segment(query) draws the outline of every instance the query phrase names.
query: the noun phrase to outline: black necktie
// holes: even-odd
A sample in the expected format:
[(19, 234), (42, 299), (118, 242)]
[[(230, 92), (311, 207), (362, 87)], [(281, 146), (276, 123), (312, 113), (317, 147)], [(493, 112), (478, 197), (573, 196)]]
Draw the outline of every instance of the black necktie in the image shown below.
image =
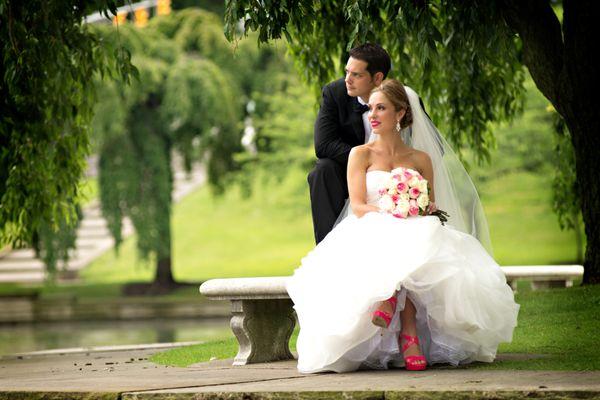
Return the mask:
[(358, 102), (358, 99), (354, 104), (354, 111), (360, 114), (362, 114), (365, 112), (369, 110), (369, 109), (368, 105), (364, 105)]

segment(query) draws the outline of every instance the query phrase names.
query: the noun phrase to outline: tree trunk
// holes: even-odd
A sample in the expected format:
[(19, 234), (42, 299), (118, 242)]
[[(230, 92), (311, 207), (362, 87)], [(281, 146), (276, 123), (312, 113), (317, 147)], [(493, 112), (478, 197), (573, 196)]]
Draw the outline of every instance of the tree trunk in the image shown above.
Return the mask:
[(569, 121), (567, 121), (572, 138), (576, 159), (576, 170), (579, 193), (587, 243), (585, 254), (583, 284), (600, 284), (600, 180), (598, 176), (600, 169), (600, 160), (598, 152), (600, 148), (600, 133), (598, 129), (600, 121), (585, 123), (581, 121), (575, 126), (570, 126)]
[(575, 220), (574, 228), (576, 244), (576, 263), (583, 264), (584, 260), (584, 250), (583, 229), (582, 224), (581, 217), (578, 212), (578, 214), (574, 216), (574, 222)]
[[(161, 137), (164, 142), (163, 150), (166, 161), (168, 176), (167, 193), (165, 193), (164, 201), (157, 205), (159, 209), (159, 232), (160, 244), (157, 248), (157, 264), (153, 286), (168, 290), (177, 286), (172, 273), (172, 250), (171, 221), (173, 181), (174, 179), (173, 175), (171, 155), (172, 149), (172, 144), (168, 134)], [(157, 109), (157, 105), (153, 108)]]
[(600, 180), (598, 176), (600, 169), (600, 119), (598, 115), (600, 104), (597, 90), (598, 86), (598, 61), (594, 61), (593, 54), (597, 53), (597, 36), (599, 32), (597, 20), (599, 9), (598, 2), (590, 0), (564, 1), (563, 31), (565, 54), (564, 60), (568, 86), (572, 87), (572, 99), (567, 103), (559, 97), (565, 111), (564, 117), (570, 132), (575, 153), (577, 182), (587, 240), (587, 246), (585, 255), (583, 284), (600, 284)]
[(175, 283), (172, 273), (171, 262), (171, 257), (166, 257), (158, 260), (157, 263), (156, 270), (153, 284), (162, 287), (167, 288), (173, 286)]
[(575, 153), (578, 190), (587, 241), (587, 246), (585, 254), (583, 284), (600, 284), (600, 180), (598, 176), (600, 169), (600, 134), (599, 130), (600, 122), (597, 112), (600, 106), (597, 90), (598, 84), (598, 63), (594, 58), (598, 28), (597, 20), (599, 3), (591, 0), (565, 0), (563, 4), (563, 21), (561, 25), (547, 0), (522, 1), (518, 0), (505, 0), (503, 10), (507, 24), (520, 36), (523, 44), (523, 62), (528, 68), (537, 87), (550, 101), (565, 121), (570, 133)]

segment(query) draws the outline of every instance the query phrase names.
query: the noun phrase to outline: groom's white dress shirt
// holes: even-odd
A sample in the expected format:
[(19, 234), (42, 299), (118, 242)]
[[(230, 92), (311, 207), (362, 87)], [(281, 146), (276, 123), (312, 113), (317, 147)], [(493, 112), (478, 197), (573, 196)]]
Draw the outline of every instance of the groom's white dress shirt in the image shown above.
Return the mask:
[[(362, 118), (364, 127), (365, 135), (365, 139), (364, 143), (368, 143), (370, 138), (371, 130), (371, 126), (368, 119), (368, 111), (366, 111), (362, 114)], [(357, 97), (358, 102), (362, 105), (366, 105), (368, 104), (364, 102), (361, 97)]]

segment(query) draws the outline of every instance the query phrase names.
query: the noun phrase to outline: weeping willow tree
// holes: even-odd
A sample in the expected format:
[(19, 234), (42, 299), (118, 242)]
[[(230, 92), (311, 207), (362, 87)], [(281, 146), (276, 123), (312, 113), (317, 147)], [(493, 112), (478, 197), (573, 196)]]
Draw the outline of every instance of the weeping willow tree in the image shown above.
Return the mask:
[[(178, 151), (183, 157), (188, 170), (195, 160), (205, 160), (210, 184), (217, 193), (222, 189), (224, 176), (234, 168), (233, 154), (240, 150), (240, 104), (236, 86), (225, 71), (213, 61), (213, 55), (232, 51), (223, 37), (220, 45), (212, 33), (221, 27), (213, 15), (201, 11), (185, 12), (189, 18), (182, 18), (181, 13), (166, 17), (143, 29), (127, 26), (120, 27), (118, 32), (113, 28), (99, 28), (107, 41), (119, 40), (132, 54), (132, 61), (139, 69), (139, 79), (130, 86), (123, 86), (118, 81), (99, 81), (100, 98), (93, 126), (99, 158), (99, 181), (101, 208), (117, 246), (121, 243), (122, 220), (126, 216), (130, 218), (137, 234), (137, 249), (141, 259), (156, 262), (155, 279), (148, 289), (153, 293), (169, 290), (176, 285), (172, 270), (172, 241), (170, 224), (172, 209), (173, 172), (171, 158), (174, 151)], [(196, 46), (189, 48), (179, 43), (191, 43)], [(190, 28), (190, 18), (195, 23)]]
[(86, 2), (55, 0), (45, 1), (26, 1), (0, 0), (0, 47), (2, 54), (0, 61), (0, 187), (0, 247), (8, 243), (15, 247), (33, 245), (52, 271), (58, 259), (68, 259), (68, 248), (74, 246), (74, 230), (80, 213), (79, 204), (81, 199), (79, 184), (85, 169), (85, 157), (89, 152), (89, 127), (96, 93), (92, 77), (97, 74), (120, 76), (125, 85), (131, 75), (135, 75), (135, 68), (131, 65), (128, 52), (117, 44), (103, 45), (100, 38), (82, 22), (84, 16), (99, 10), (108, 16), (116, 12), (116, 2), (103, 0)]

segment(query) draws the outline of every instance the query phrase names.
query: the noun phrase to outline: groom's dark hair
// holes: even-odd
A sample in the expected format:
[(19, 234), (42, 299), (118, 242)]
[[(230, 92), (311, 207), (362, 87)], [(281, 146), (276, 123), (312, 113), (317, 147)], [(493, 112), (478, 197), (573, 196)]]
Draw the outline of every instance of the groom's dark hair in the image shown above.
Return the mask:
[(391, 67), (391, 60), (387, 51), (377, 44), (371, 43), (365, 43), (354, 48), (349, 51), (350, 57), (364, 61), (367, 63), (367, 70), (372, 76), (378, 72), (382, 72), (385, 80)]

